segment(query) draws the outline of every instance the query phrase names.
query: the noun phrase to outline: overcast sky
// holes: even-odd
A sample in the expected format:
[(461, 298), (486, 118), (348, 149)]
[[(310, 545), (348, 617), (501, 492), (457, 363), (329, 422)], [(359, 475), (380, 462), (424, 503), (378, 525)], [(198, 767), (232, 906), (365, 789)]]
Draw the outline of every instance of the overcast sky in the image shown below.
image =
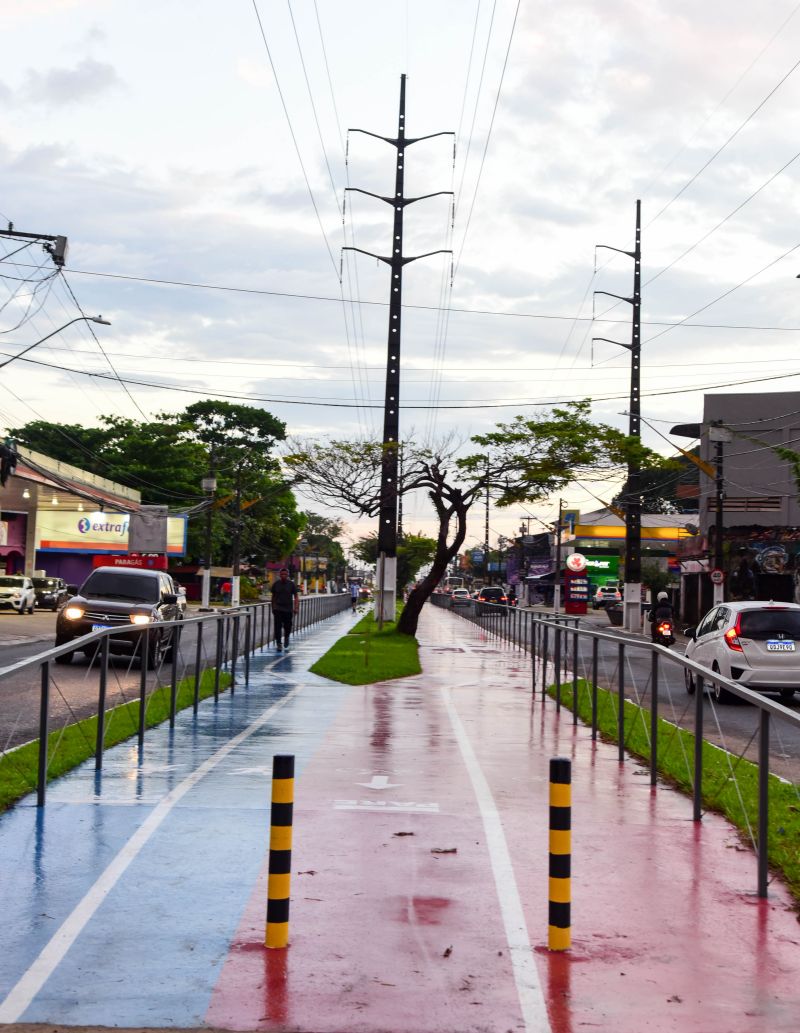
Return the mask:
[[(393, 191), (394, 149), (379, 141), (351, 133), (347, 168), (344, 155), (348, 127), (396, 135), (400, 74), (407, 73), (407, 135), (457, 132), (456, 165), (450, 136), (419, 143), (406, 153), (406, 195), (455, 191), (455, 228), (447, 196), (422, 201), (406, 210), (405, 254), (452, 248), (456, 278), (449, 292), (450, 256), (431, 257), (405, 267), (400, 434), (423, 439), (454, 431), (465, 436), (553, 401), (592, 396), (595, 415), (625, 428), (629, 359), (623, 348), (591, 342), (592, 334), (630, 341), (630, 306), (620, 303), (609, 316), (623, 322), (591, 322), (594, 290), (631, 293), (632, 261), (596, 247), (632, 248), (636, 198), (641, 198), (643, 217), (643, 415), (664, 433), (675, 422), (700, 420), (704, 389), (765, 378), (740, 390), (800, 390), (798, 180), (800, 169), (800, 5), (791, 0), (541, 2), (509, 0), (256, 0), (3, 0), (0, 10), (4, 57), (0, 74), (0, 219), (19, 230), (69, 236), (66, 284), (37, 244), (0, 263), (0, 352), (9, 356), (77, 315), (69, 284), (86, 314), (102, 313), (114, 325), (93, 327), (116, 373), (130, 382), (125, 393), (84, 323), (58, 334), (30, 355), (41, 363), (108, 374), (108, 381), (18, 361), (0, 374), (0, 424), (14, 427), (37, 417), (90, 424), (105, 412), (148, 419), (216, 391), (269, 408), (297, 436), (380, 432), (387, 331), (388, 268), (367, 257), (347, 258), (339, 284), (342, 243), (387, 255), (391, 244), (391, 209), (378, 201), (349, 194), (343, 237), (341, 202), (347, 184), (385, 195)], [(406, 530), (431, 529), (424, 499), (406, 507)], [(492, 513), (492, 531), (509, 535), (519, 524), (520, 510)], [(592, 496), (576, 484), (564, 496), (572, 507), (596, 508)], [(645, 427), (645, 441), (667, 452), (670, 445)], [(483, 516), (477, 514), (470, 535), (483, 539)], [(551, 520), (556, 504), (529, 510)], [(606, 312), (614, 301), (600, 297), (595, 311)], [(22, 246), (5, 239), (0, 254)]]

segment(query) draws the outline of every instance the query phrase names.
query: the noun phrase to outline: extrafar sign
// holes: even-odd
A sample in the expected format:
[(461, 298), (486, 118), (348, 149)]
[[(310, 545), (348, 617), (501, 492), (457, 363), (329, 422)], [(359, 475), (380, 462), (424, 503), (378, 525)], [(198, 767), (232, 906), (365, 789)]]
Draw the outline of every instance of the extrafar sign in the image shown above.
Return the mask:
[[(126, 553), (128, 548), (129, 517), (128, 513), (110, 512), (83, 513), (72, 511), (38, 510), (36, 516), (36, 550), (49, 552), (98, 553)], [(167, 554), (172, 555), (183, 555), (185, 551), (186, 517), (169, 517), (167, 532)]]

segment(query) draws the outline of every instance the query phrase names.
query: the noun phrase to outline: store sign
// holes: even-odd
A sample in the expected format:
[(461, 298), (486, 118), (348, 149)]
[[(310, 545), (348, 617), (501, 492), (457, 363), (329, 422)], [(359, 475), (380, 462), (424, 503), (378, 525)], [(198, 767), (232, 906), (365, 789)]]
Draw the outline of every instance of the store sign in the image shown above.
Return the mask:
[[(36, 549), (42, 551), (84, 553), (122, 553), (128, 550), (129, 515), (125, 513), (98, 512), (83, 514), (74, 511), (38, 510), (36, 517)], [(170, 517), (168, 521), (167, 540), (167, 552), (171, 555), (183, 555), (185, 551), (186, 517)]]
[(94, 556), (92, 562), (93, 567), (105, 566), (155, 570), (168, 570), (168, 558), (164, 555), (145, 555), (133, 553), (132, 554), (116, 555), (99, 554)]
[(576, 573), (582, 573), (587, 567), (587, 560), (581, 553), (573, 553), (566, 558), (566, 565), (569, 571)]

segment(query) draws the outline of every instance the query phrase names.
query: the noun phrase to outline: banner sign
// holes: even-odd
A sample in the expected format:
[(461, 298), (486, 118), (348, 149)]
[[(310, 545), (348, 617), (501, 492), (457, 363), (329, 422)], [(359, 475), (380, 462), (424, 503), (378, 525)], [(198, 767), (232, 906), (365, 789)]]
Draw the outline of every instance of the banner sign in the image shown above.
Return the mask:
[(164, 555), (146, 555), (131, 553), (132, 554), (115, 555), (99, 554), (94, 556), (92, 560), (93, 568), (102, 566), (121, 567), (154, 570), (168, 570), (168, 557)]
[[(83, 513), (74, 511), (38, 510), (36, 516), (36, 550), (48, 552), (97, 553), (127, 553), (128, 545), (129, 517), (128, 513), (108, 512)], [(169, 555), (179, 556), (185, 553), (187, 517), (169, 517), (167, 531), (167, 551)]]

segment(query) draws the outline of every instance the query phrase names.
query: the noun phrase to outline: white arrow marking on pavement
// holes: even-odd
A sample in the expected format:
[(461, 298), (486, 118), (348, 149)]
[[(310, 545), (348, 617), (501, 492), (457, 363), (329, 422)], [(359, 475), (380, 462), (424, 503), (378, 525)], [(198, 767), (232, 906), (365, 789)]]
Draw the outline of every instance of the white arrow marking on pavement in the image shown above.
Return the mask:
[(389, 782), (388, 776), (382, 775), (373, 775), (371, 783), (356, 783), (356, 784), (370, 789), (379, 790), (387, 789), (396, 787), (403, 784), (394, 784)]

